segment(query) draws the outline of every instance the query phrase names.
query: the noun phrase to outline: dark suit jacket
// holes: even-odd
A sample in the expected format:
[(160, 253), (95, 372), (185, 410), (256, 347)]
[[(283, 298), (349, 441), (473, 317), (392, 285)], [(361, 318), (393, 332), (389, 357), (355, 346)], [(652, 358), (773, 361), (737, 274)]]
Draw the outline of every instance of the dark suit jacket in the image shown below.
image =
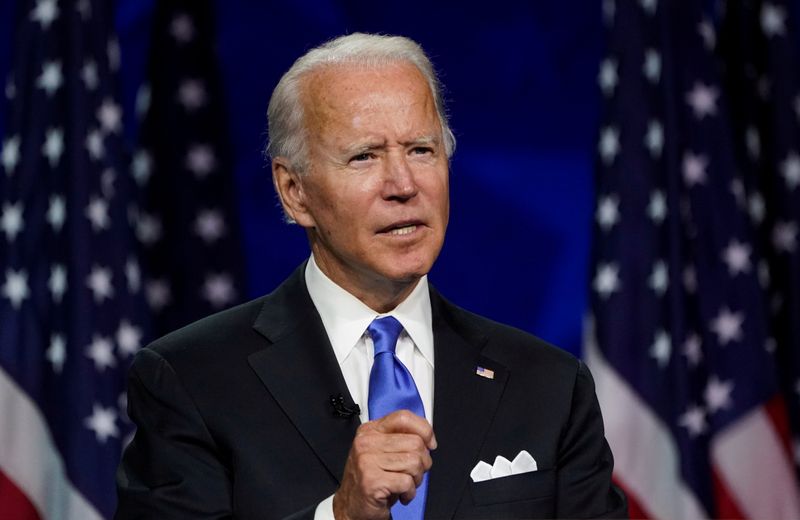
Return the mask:
[[(272, 294), (205, 319), (164, 337), (138, 353), (129, 376), (129, 414), (139, 429), (125, 452), (118, 475), (119, 519), (312, 518), (317, 504), (336, 491), (359, 418), (335, 418), (329, 399), (332, 393), (350, 396), (318, 314), (307, 293), (302, 266)], [(584, 365), (572, 356), (518, 330), (489, 321), (450, 304), (431, 289), (435, 353), (434, 426), (439, 448), (432, 453), (426, 518), (570, 518), (627, 516), (624, 496), (611, 484), (612, 456), (603, 434), (602, 421), (590, 374)], [(524, 448), (537, 460), (539, 471), (474, 484), (468, 475), (479, 459), (492, 464), (497, 454), (511, 459)], [(476, 365), (494, 370), (494, 380), (476, 375)]]

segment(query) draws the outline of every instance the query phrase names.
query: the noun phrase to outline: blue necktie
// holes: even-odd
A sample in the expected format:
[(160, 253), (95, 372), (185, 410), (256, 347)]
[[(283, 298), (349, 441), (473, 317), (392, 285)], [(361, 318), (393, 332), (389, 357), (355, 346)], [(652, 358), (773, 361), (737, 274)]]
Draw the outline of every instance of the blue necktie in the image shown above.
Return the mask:
[[(425, 417), (423, 405), (413, 378), (408, 370), (395, 355), (396, 344), (403, 327), (393, 316), (375, 319), (367, 328), (374, 343), (374, 362), (370, 374), (368, 403), (369, 419), (374, 420), (401, 409), (409, 410), (421, 417)], [(397, 501), (391, 510), (393, 520), (423, 520), (427, 491), (428, 476), (426, 472), (422, 482), (417, 489), (415, 498), (406, 506)]]

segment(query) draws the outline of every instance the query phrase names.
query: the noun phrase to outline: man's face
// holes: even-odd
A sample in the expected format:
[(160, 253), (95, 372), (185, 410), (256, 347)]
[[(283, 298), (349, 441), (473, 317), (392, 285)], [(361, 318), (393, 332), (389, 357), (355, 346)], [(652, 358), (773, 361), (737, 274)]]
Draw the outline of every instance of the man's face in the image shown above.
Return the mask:
[(296, 178), (303, 209), (294, 216), (298, 223), (309, 230), (315, 259), (326, 274), (357, 297), (389, 282), (398, 285), (414, 282), (429, 271), (442, 246), (449, 215), (448, 165), (441, 128), (430, 89), (423, 76), (413, 65), (402, 63), (371, 69), (341, 65), (316, 71), (308, 80), (304, 94), (305, 121), (308, 132), (309, 172)]

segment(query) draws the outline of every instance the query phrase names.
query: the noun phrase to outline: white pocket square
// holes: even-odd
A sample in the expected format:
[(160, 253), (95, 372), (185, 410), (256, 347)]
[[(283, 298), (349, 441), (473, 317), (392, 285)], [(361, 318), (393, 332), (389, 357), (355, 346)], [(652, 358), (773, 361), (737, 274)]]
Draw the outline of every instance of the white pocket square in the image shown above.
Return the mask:
[(495, 459), (494, 464), (490, 465), (483, 461), (479, 461), (470, 473), (471, 478), (473, 482), (477, 482), (530, 472), (537, 471), (537, 464), (533, 457), (524, 449), (511, 461), (499, 455)]

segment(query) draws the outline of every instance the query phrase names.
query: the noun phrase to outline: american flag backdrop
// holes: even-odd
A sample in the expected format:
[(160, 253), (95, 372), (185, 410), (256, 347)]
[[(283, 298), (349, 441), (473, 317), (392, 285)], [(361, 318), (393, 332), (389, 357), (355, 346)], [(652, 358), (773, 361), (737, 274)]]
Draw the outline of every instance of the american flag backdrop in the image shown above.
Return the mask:
[(145, 335), (144, 306), (134, 237), (128, 216), (135, 211), (133, 186), (122, 150), (122, 112), (115, 95), (113, 79), (119, 64), (119, 48), (112, 34), (113, 18), (108, 2), (40, 0), (19, 3), (13, 71), (5, 87), (10, 117), (1, 152), (0, 197), (0, 373), (0, 506), (3, 518), (108, 518), (116, 501), (113, 478), (123, 443), (131, 428), (125, 416), (124, 371)]
[(600, 65), (598, 80), (606, 108), (599, 136), (591, 303), (586, 355), (595, 376), (609, 440), (616, 458), (615, 477), (632, 498), (632, 515), (656, 518), (800, 518), (796, 465), (800, 449), (798, 424), (800, 281), (800, 133), (800, 94), (797, 70), (797, 46), (789, 3), (779, 1), (730, 0), (705, 11), (703, 2), (605, 1), (602, 6), (609, 37), (608, 53)]
[(207, 0), (158, 0), (153, 17), (153, 35), (149, 68), (149, 83), (140, 90), (141, 130), (140, 145), (132, 157), (132, 174), (143, 191), (142, 211), (137, 223), (137, 236), (143, 246), (144, 294), (154, 315), (154, 332), (158, 336), (241, 301), (245, 294), (243, 256), (232, 179), (232, 157), (223, 105), (222, 87), (215, 54), (213, 4)]
[(150, 97), (142, 95), (142, 146), (131, 158), (123, 138), (123, 114), (114, 92), (121, 51), (114, 37), (113, 3), (99, 0), (26, 0), (18, 2), (13, 70), (4, 87), (10, 116), (0, 151), (0, 519), (110, 519), (115, 505), (114, 476), (121, 452), (133, 429), (125, 414), (125, 372), (134, 353), (155, 335), (236, 302), (243, 295), (241, 255), (231, 201), (231, 176), (221, 136), (225, 133), (211, 43), (209, 2), (159, 2), (154, 24)]

